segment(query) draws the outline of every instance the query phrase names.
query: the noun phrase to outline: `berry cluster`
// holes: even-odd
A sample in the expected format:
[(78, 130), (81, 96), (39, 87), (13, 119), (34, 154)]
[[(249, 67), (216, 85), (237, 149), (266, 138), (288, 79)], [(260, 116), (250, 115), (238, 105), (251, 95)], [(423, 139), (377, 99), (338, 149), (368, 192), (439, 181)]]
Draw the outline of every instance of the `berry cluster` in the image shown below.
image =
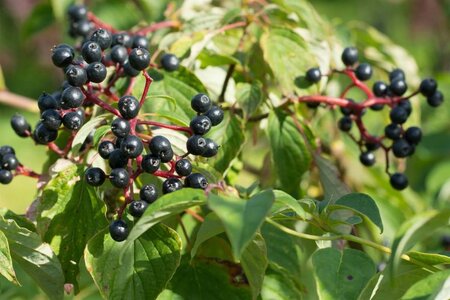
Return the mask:
[[(117, 210), (117, 219), (110, 224), (110, 234), (115, 241), (123, 241), (128, 236), (128, 226), (122, 215), (127, 207), (130, 215), (137, 218), (143, 214), (147, 206), (158, 199), (158, 188), (150, 183), (140, 187), (139, 200), (134, 200), (133, 189), (137, 178), (145, 172), (163, 179), (161, 191), (164, 195), (185, 187), (205, 189), (209, 184), (204, 175), (194, 172), (189, 155), (197, 155), (208, 158), (217, 154), (219, 147), (213, 140), (203, 137), (212, 127), (218, 125), (223, 119), (224, 113), (220, 107), (213, 105), (209, 97), (203, 93), (192, 97), (191, 106), (198, 113), (192, 120), (188, 128), (144, 119), (140, 113), (153, 80), (147, 72), (148, 67), (162, 68), (169, 72), (176, 71), (179, 67), (179, 60), (175, 55), (168, 53), (161, 56), (159, 66), (152, 63), (153, 59), (148, 49), (149, 41), (145, 35), (149, 30), (145, 28), (134, 32), (119, 32), (110, 26), (101, 22), (82, 5), (73, 5), (68, 10), (70, 22), (70, 34), (74, 37), (82, 37), (82, 42), (76, 46), (61, 44), (52, 48), (51, 57), (53, 64), (64, 71), (65, 77), (61, 90), (51, 94), (43, 93), (37, 98), (41, 119), (33, 130), (22, 115), (14, 115), (11, 120), (11, 126), (20, 137), (30, 137), (38, 144), (43, 144), (62, 157), (78, 162), (87, 157), (86, 153), (90, 150), (97, 150), (99, 156), (108, 161), (108, 170), (90, 166), (85, 172), (86, 183), (98, 188), (108, 179), (112, 186), (124, 190), (125, 202)], [(102, 111), (111, 114), (110, 131), (103, 137), (98, 146), (93, 144), (93, 137), (95, 130), (86, 138), (77, 156), (71, 153), (72, 143), (77, 133), (87, 120)], [(0, 150), (0, 183), (9, 183), (13, 176), (10, 170), (16, 170), (16, 174), (37, 177), (41, 176), (20, 165), (15, 157), (12, 148), (4, 146)], [(175, 153), (169, 140), (165, 136), (153, 134), (153, 128), (163, 128), (187, 133), (186, 153)], [(141, 74), (145, 79), (144, 91), (139, 99), (132, 95), (135, 79)], [(60, 132), (69, 130), (69, 137), (63, 150), (55, 144)], [(120, 95), (115, 83), (119, 78), (125, 78), (128, 85)]]
[[(359, 59), (358, 50), (352, 46), (344, 49), (341, 59), (347, 68), (340, 70), (332, 70), (329, 76), (336, 74), (342, 74), (348, 77), (351, 81), (338, 98), (319, 95), (315, 96), (303, 96), (298, 99), (302, 102), (306, 102), (309, 107), (313, 108), (317, 107), (322, 103), (332, 106), (339, 106), (343, 116), (338, 120), (338, 126), (341, 131), (348, 133), (353, 140), (358, 143), (361, 153), (359, 158), (361, 163), (366, 166), (373, 166), (376, 160), (375, 151), (380, 148), (385, 152), (386, 162), (386, 172), (390, 177), (390, 185), (397, 190), (404, 190), (408, 185), (408, 180), (404, 173), (397, 172), (390, 174), (389, 169), (389, 154), (392, 153), (395, 158), (403, 158), (413, 155), (415, 148), (419, 143), (422, 137), (422, 132), (419, 127), (413, 126), (407, 128), (404, 126), (412, 112), (410, 98), (420, 93), (426, 97), (428, 104), (432, 107), (438, 107), (443, 101), (443, 95), (437, 88), (437, 82), (431, 78), (424, 79), (421, 83), (419, 89), (408, 96), (404, 96), (408, 89), (403, 70), (395, 69), (388, 74), (389, 83), (382, 81), (376, 81), (371, 89), (363, 82), (371, 79), (373, 72), (371, 65), (367, 63), (358, 63)], [(363, 121), (363, 117), (367, 110), (381, 111), (388, 106), (390, 123), (385, 127), (384, 134), (377, 136), (371, 135), (366, 128)], [(305, 79), (311, 83), (318, 83), (323, 76), (319, 68), (310, 68), (305, 75)], [(345, 96), (353, 87), (361, 90), (366, 96), (366, 100), (358, 102)], [(352, 135), (351, 129), (355, 123), (360, 135), (359, 140)]]

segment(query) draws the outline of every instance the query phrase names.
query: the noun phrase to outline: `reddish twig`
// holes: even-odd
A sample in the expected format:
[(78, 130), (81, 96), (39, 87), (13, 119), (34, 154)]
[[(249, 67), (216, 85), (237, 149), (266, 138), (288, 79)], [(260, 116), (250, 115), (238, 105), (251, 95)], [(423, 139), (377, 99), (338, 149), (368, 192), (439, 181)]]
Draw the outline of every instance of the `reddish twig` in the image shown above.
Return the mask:
[(160, 127), (163, 128), (171, 129), (173, 130), (185, 132), (190, 134), (191, 135), (193, 134), (192, 130), (190, 127), (186, 127), (174, 125), (171, 125), (153, 121), (142, 120), (138, 120), (137, 123), (138, 124), (142, 124)]
[(96, 16), (92, 12), (88, 12), (88, 14), (87, 16), (89, 21), (91, 21), (99, 30), (99, 28), (103, 28), (111, 32), (112, 33), (117, 33), (118, 31), (113, 26), (106, 23), (102, 21)]
[(145, 84), (143, 92), (141, 96), (140, 103), (140, 107), (142, 107), (147, 97), (150, 86), (153, 81), (153, 80), (148, 73), (147, 73), (145, 69), (143, 72), (143, 76), (145, 77)]
[(60, 149), (58, 145), (57, 145), (53, 142), (48, 143), (47, 145), (49, 149), (50, 150), (54, 152), (59, 155), (59, 156), (64, 157), (65, 155), (64, 151)]
[(29, 169), (22, 165), (19, 165), (16, 169), (16, 171), (15, 176), (20, 175), (27, 176), (33, 178), (39, 179), (41, 176), (42, 175), (35, 172), (30, 169)]
[(95, 95), (88, 92), (84, 89), (82, 89), (83, 92), (86, 97), (86, 100), (90, 101), (115, 115), (119, 117), (121, 117), (120, 113), (119, 111), (103, 101)]

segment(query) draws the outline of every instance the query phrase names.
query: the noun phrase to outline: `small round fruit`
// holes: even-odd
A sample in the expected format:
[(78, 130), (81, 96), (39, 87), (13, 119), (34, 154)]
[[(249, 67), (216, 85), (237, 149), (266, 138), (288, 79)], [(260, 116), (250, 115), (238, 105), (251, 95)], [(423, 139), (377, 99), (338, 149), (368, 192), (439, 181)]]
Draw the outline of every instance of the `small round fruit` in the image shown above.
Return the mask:
[(127, 120), (135, 118), (138, 114), (140, 109), (139, 102), (135, 97), (130, 95), (125, 95), (127, 96), (123, 96), (119, 99), (118, 106), (119, 111), (124, 119), (128, 119)]
[(111, 173), (109, 177), (112, 185), (118, 188), (124, 188), (128, 185), (130, 177), (128, 172), (123, 168), (115, 168), (111, 170)]
[(366, 166), (371, 166), (375, 164), (376, 158), (375, 160), (375, 155), (371, 152), (364, 152), (360, 154), (359, 158), (361, 163)]
[(347, 66), (351, 66), (355, 64), (358, 60), (358, 50), (354, 47), (348, 47), (344, 49), (344, 50), (341, 57), (343, 63)]
[(171, 144), (169, 140), (166, 137), (158, 135), (159, 136), (154, 136), (150, 141), (149, 146), (150, 152), (158, 157), (165, 156), (164, 153), (172, 150)]
[(167, 53), (161, 57), (161, 65), (165, 71), (172, 72), (178, 69), (179, 67), (179, 61), (178, 57), (173, 54)]
[[(348, 116), (354, 113), (353, 109), (350, 107), (340, 107), (340, 110), (343, 115)], [(348, 101), (352, 103), (356, 102), (353, 99), (347, 98)]]
[(177, 161), (175, 165), (175, 170), (179, 176), (186, 176), (192, 173), (192, 165), (189, 160), (185, 159), (181, 159)]
[(146, 209), (147, 209), (148, 203), (142, 200), (137, 200), (139, 201), (132, 201), (129, 205), (128, 210), (130, 214), (134, 217), (138, 218), (142, 216)]
[(218, 106), (213, 106), (205, 113), (205, 117), (206, 116), (210, 119), (212, 126), (215, 126), (219, 124), (223, 121), (224, 117), (224, 113), (222, 109)]
[(142, 200), (148, 203), (152, 203), (156, 201), (158, 196), (158, 193), (156, 189), (155, 185), (151, 184), (147, 184), (143, 186), (142, 185), (139, 195), (141, 200)]
[(390, 82), (391, 82), (397, 79), (401, 80), (405, 80), (405, 75), (404, 71), (398, 68), (393, 70), (389, 73), (389, 78)]
[(124, 32), (120, 32), (112, 35), (112, 42), (111, 47), (115, 46), (116, 45), (122, 45), (128, 48), (130, 48), (132, 45), (132, 39), (130, 35), (128, 33)]
[(129, 232), (128, 226), (126, 222), (122, 220), (116, 220), (112, 222), (111, 223), (109, 227), (109, 231), (112, 239), (117, 242), (121, 242), (125, 240), (128, 236)]
[(410, 155), (412, 150), (412, 146), (404, 139), (398, 139), (393, 142), (392, 149), (394, 156), (399, 157), (397, 158), (402, 158), (406, 157)]
[(15, 151), (11, 146), (5, 145), (0, 147), (0, 158), (4, 156), (10, 154), (14, 154), (15, 156)]
[(352, 117), (347, 116), (343, 116), (338, 122), (338, 126), (341, 131), (347, 132), (351, 130), (353, 122), (351, 118)]
[(10, 122), (11, 126), (16, 134), (21, 137), (27, 137), (30, 135), (31, 131), (31, 125), (26, 121), (25, 117), (21, 115), (16, 113), (11, 119)]
[(132, 48), (143, 48), (148, 49), (149, 42), (147, 38), (145, 36), (139, 35), (137, 35), (133, 37), (132, 44)]
[(63, 124), (67, 129), (72, 130), (79, 130), (82, 126), (84, 123), (84, 117), (82, 117), (79, 113), (75, 112), (70, 112), (66, 114), (65, 114), (62, 120)]
[(321, 76), (321, 72), (319, 68), (312, 68), (308, 70), (307, 69), (306, 76), (306, 80), (307, 80), (312, 83), (317, 83), (320, 81), (322, 74)]
[(7, 170), (11, 171), (16, 169), (19, 165), (19, 162), (15, 154), (5, 154), (7, 155), (3, 155), (1, 161), (1, 168)]
[(131, 66), (135, 69), (140, 71), (145, 69), (149, 66), (150, 60), (150, 55), (149, 51), (144, 48), (135, 48), (130, 52), (129, 57), (129, 61)]
[(41, 121), (42, 123), (47, 129), (52, 130), (58, 130), (61, 125), (62, 121), (62, 119), (58, 111), (53, 109), (48, 109), (43, 112), (41, 116)]
[(114, 135), (119, 138), (123, 138), (127, 136), (130, 132), (131, 128), (130, 123), (126, 120), (119, 118), (117, 118), (113, 120), (111, 124), (111, 130)]
[(397, 124), (401, 124), (405, 123), (408, 118), (408, 114), (406, 110), (403, 107), (397, 106), (391, 110), (390, 115), (389, 115), (392, 122), (392, 123)]
[(105, 66), (100, 62), (95, 62), (90, 64), (89, 64), (86, 69), (88, 80), (95, 83), (100, 83), (104, 81), (107, 75), (107, 70)]
[(406, 110), (406, 111), (409, 117), (410, 113), (411, 115), (412, 110), (412, 106), (410, 100), (406, 99), (405, 100), (401, 100), (398, 104), (397, 106), (401, 107)]
[(388, 92), (388, 88), (387, 84), (381, 81), (378, 81), (374, 83), (372, 90), (375, 96), (379, 97), (383, 97), (386, 96), (387, 92)]
[(192, 136), (188, 138), (186, 145), (187, 149), (190, 154), (197, 155), (201, 155), (205, 153), (207, 144), (206, 139), (199, 135), (192, 135)]
[(397, 96), (401, 96), (405, 93), (407, 89), (407, 85), (405, 81), (400, 79), (394, 79), (391, 83), (389, 87), (389, 90), (392, 91), (393, 94)]
[(100, 156), (104, 159), (109, 159), (110, 154), (115, 150), (114, 143), (110, 141), (103, 141), (99, 144), (98, 148), (98, 152)]
[(142, 152), (144, 147), (141, 139), (138, 137), (134, 135), (127, 135), (129, 136), (125, 137), (121, 144), (120, 150), (124, 153), (124, 155), (128, 157), (129, 158), (137, 158)]
[(0, 183), (3, 184), (8, 184), (12, 181), (13, 177), (13, 176), (12, 172), (8, 170), (2, 170), (4, 169), (0, 170)]
[(206, 189), (208, 185), (208, 182), (205, 176), (199, 173), (193, 173), (191, 174), (185, 178), (185, 186), (187, 187), (201, 189)]
[(106, 175), (102, 169), (95, 167), (90, 167), (92, 168), (88, 168), (85, 172), (85, 179), (88, 184), (94, 186), (100, 186), (105, 182), (106, 176)]
[(212, 126), (212, 122), (211, 121), (208, 117), (203, 115), (200, 115), (193, 118), (190, 123), (190, 127), (194, 133), (198, 135), (202, 135), (206, 134), (210, 130)]
[(54, 130), (50, 130), (45, 127), (42, 123), (38, 123), (38, 124), (35, 129), (32, 136), (36, 143), (41, 144), (47, 144), (55, 140), (57, 140), (56, 139), (58, 135), (58, 131)]
[(112, 42), (112, 37), (111, 33), (108, 30), (101, 28), (99, 29), (98, 29), (91, 35), (90, 40), (95, 42), (100, 46), (102, 50), (104, 50), (110, 47)]
[(100, 45), (93, 41), (88, 41), (83, 44), (81, 51), (82, 56), (87, 63), (100, 62), (102, 57), (102, 50), (100, 46)]
[(384, 108), (384, 104), (378, 103), (380, 104), (375, 104), (370, 106), (370, 109), (374, 111), (379, 111), (383, 109)]
[(429, 97), (433, 95), (436, 91), (438, 86), (436, 81), (432, 78), (427, 78), (423, 80), (422, 81), (420, 85), (419, 90), (425, 97)]
[(200, 94), (195, 95), (191, 100), (191, 105), (192, 109), (198, 113), (204, 113), (208, 111), (211, 107), (211, 103), (212, 103), (209, 97), (205, 94), (200, 93)]
[(161, 158), (160, 160), (159, 156), (152, 154), (147, 154), (149, 155), (144, 155), (141, 164), (141, 168), (146, 172), (151, 174), (155, 172), (159, 169), (161, 162)]
[(116, 149), (112, 151), (109, 156), (109, 164), (112, 169), (120, 168), (124, 168), (127, 164), (128, 162), (128, 158), (120, 149)]
[(400, 173), (395, 173), (390, 176), (390, 183), (393, 188), (397, 190), (401, 190), (405, 189), (408, 185), (408, 179), (404, 174)]
[(126, 47), (122, 45), (115, 45), (112, 49), (110, 55), (112, 61), (116, 63), (123, 64), (127, 61), (128, 57), (128, 52)]
[(431, 96), (427, 97), (427, 103), (432, 107), (437, 107), (441, 105), (444, 100), (444, 98), (443, 94), (439, 91), (437, 89)]
[(372, 74), (372, 68), (370, 64), (366, 63), (362, 63), (358, 65), (355, 71), (355, 74), (358, 79), (362, 81), (365, 81), (371, 78)]
[(72, 37), (76, 37), (79, 36), (85, 38), (90, 34), (95, 27), (94, 26), (89, 20), (80, 20), (78, 21), (70, 24), (69, 33)]
[(183, 187), (183, 185), (180, 179), (176, 178), (169, 178), (165, 180), (162, 185), (162, 190), (163, 194), (165, 194), (173, 192), (179, 190)]
[(402, 129), (398, 124), (392, 123), (385, 127), (385, 136), (390, 139), (392, 140), (396, 140), (400, 138), (402, 133)]
[(405, 140), (414, 145), (417, 145), (421, 140), (422, 136), (422, 132), (420, 128), (415, 126), (412, 126), (407, 129), (405, 133)]
[(61, 106), (63, 109), (76, 108), (80, 107), (85, 99), (85, 95), (82, 93), (81, 89), (77, 87), (69, 86), (62, 92), (61, 99)]
[(217, 154), (219, 147), (212, 139), (206, 138), (205, 137), (206, 143), (206, 148), (205, 152), (200, 156), (202, 156), (207, 158), (215, 156)]
[(63, 68), (64, 68), (68, 66), (72, 63), (75, 54), (73, 48), (67, 45), (61, 45), (54, 47), (52, 50), (52, 56), (51, 56), (53, 64), (58, 67)]
[(76, 65), (70, 65), (67, 69), (65, 73), (66, 77), (66, 79), (70, 85), (77, 87), (80, 87), (84, 85), (87, 81), (87, 75), (86, 71), (83, 67)]
[(67, 13), (71, 21), (79, 21), (87, 18), (87, 14), (88, 10), (87, 10), (86, 6), (82, 5), (75, 5), (75, 4), (68, 7)]
[(59, 107), (57, 100), (51, 95), (47, 93), (44, 92), (39, 96), (38, 101), (38, 105), (39, 109), (41, 112), (46, 110), (49, 109), (58, 109)]
[(128, 60), (123, 64), (123, 68), (124, 72), (127, 76), (134, 77), (138, 76), (140, 73), (140, 71), (133, 68), (130, 64)]

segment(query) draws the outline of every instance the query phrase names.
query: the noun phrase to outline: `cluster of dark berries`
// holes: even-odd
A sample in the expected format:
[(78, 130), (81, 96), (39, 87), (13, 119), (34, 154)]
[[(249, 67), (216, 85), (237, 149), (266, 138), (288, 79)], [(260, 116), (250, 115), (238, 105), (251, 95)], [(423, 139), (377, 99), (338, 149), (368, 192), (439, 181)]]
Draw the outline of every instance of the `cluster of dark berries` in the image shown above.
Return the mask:
[(19, 166), (19, 162), (15, 154), (15, 153), (14, 149), (10, 146), (5, 145), (0, 147), (0, 183), (3, 184), (9, 184), (12, 180), (14, 176), (13, 177), (12, 171), (16, 170)]
[[(102, 169), (93, 167), (86, 170), (85, 177), (88, 184), (95, 186), (101, 186), (108, 177), (113, 186), (124, 189), (128, 187), (136, 177), (143, 172), (149, 173), (159, 177), (165, 178), (162, 184), (162, 193), (165, 194), (173, 192), (185, 187), (204, 189), (209, 185), (205, 176), (200, 173), (193, 173), (192, 163), (185, 157), (189, 154), (210, 157), (216, 155), (219, 147), (215, 142), (202, 136), (208, 132), (212, 126), (218, 125), (223, 119), (223, 111), (219, 106), (212, 106), (210, 98), (204, 94), (195, 95), (191, 102), (192, 108), (199, 114), (191, 121), (190, 128), (193, 134), (188, 140), (187, 145), (188, 153), (181, 156), (175, 155), (170, 140), (161, 135), (153, 136), (149, 141), (145, 141), (133, 132), (133, 123), (138, 122), (139, 104), (138, 100), (132, 96), (122, 96), (117, 104), (121, 117), (113, 120), (111, 124), (111, 132), (113, 137), (103, 140), (98, 147), (98, 153), (103, 159), (107, 160), (111, 169), (110, 175), (106, 175)], [(129, 201), (128, 212), (134, 217), (139, 218), (144, 212), (146, 208), (158, 198), (158, 194), (156, 186), (149, 184), (142, 186), (139, 195), (141, 199)], [(120, 219), (111, 223), (110, 232), (113, 239), (117, 241), (122, 241), (127, 238), (128, 232), (126, 222)], [(136, 170), (130, 175), (130, 167), (136, 166)]]
[[(433, 107), (439, 106), (443, 101), (443, 95), (437, 88), (437, 83), (434, 79), (428, 78), (423, 80), (420, 85), (419, 90), (409, 96), (404, 96), (408, 88), (403, 70), (395, 69), (389, 73), (389, 83), (381, 81), (376, 81), (370, 90), (363, 82), (369, 80), (373, 73), (371, 65), (367, 63), (359, 63), (358, 50), (352, 46), (344, 49), (341, 58), (346, 67), (343, 71), (333, 71), (347, 76), (353, 81), (347, 90), (358, 88), (368, 96), (363, 102), (357, 102), (352, 99), (344, 98), (338, 104), (330, 100), (307, 102), (309, 107), (318, 107), (321, 103), (340, 106), (340, 110), (343, 115), (338, 122), (339, 130), (350, 133), (354, 123), (361, 135), (358, 141), (361, 150), (360, 161), (364, 166), (371, 166), (375, 164), (375, 150), (381, 148), (385, 151), (387, 159), (390, 151), (396, 158), (405, 158), (413, 154), (422, 137), (422, 130), (415, 126), (405, 128), (404, 124), (412, 113), (411, 97), (419, 93), (426, 97), (428, 104)], [(389, 115), (391, 123), (385, 127), (384, 135), (374, 136), (368, 133), (363, 123), (362, 118), (368, 108), (380, 112), (386, 105), (390, 110)], [(391, 186), (398, 190), (402, 190), (408, 186), (408, 178), (402, 173), (390, 174), (388, 168), (389, 164), (388, 160), (386, 171), (390, 177)], [(322, 76), (320, 68), (311, 68), (306, 73), (305, 78), (311, 83), (318, 83)]]

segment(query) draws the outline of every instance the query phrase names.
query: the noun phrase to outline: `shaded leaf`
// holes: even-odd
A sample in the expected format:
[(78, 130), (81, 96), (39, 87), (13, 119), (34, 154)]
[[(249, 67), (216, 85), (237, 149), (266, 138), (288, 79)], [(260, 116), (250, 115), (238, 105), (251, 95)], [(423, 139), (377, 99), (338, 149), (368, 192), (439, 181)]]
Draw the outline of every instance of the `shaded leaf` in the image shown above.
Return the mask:
[(1, 230), (0, 232), (0, 274), (2, 275), (8, 280), (16, 284), (18, 284), (18, 283), (14, 269), (12, 263), (8, 241), (5, 235)]
[(274, 201), (273, 191), (267, 190), (257, 194), (248, 200), (234, 198), (209, 194), (208, 199), (208, 205), (211, 210), (215, 212), (222, 222), (228, 237), (232, 246), (233, 256), (237, 259), (239, 259), (246, 246), (252, 240), (262, 224), (270, 209)]
[(332, 248), (324, 248), (316, 251), (312, 256), (312, 260), (317, 286), (317, 291), (320, 299), (331, 299), (335, 300), (340, 299), (347, 300), (356, 299), (372, 276), (375, 275), (376, 268), (373, 262), (368, 255), (360, 251), (352, 249), (345, 249), (342, 251)]
[(300, 203), (300, 202), (295, 199), (291, 196), (283, 191), (279, 190), (274, 190), (275, 202), (271, 210), (272, 215), (274, 215), (289, 209), (290, 210), (291, 210), (297, 215), (303, 219), (307, 219), (308, 215), (309, 215), (304, 209)]
[(261, 298), (264, 300), (271, 300), (275, 299), (280, 300), (284, 300), (301, 299), (302, 295), (301, 291), (296, 285), (292, 278), (287, 275), (289, 274), (283, 271), (276, 270), (273, 268), (269, 268), (265, 276), (261, 292)]
[(107, 230), (100, 232), (89, 241), (85, 251), (85, 257), (86, 265), (103, 297), (110, 299), (155, 299), (164, 288), (175, 272), (180, 262), (181, 240), (176, 232), (162, 223), (152, 227), (133, 242), (131, 246), (127, 247), (123, 257), (123, 261), (120, 261), (123, 244), (114, 241)]
[(411, 252), (407, 252), (407, 255), (412, 258), (421, 262), (429, 265), (446, 264), (450, 264), (450, 256), (441, 254), (433, 253), (427, 253), (415, 251), (409, 251)]
[(237, 101), (243, 109), (245, 118), (249, 118), (259, 107), (263, 100), (263, 96), (262, 87), (260, 83), (255, 83), (251, 84), (245, 83), (238, 83), (236, 87), (236, 97)]
[(30, 37), (35, 34), (49, 26), (54, 22), (54, 18), (52, 8), (49, 2), (41, 2), (33, 8), (32, 12), (25, 21), (22, 27), (22, 34), (25, 39)]
[(447, 299), (450, 294), (450, 270), (444, 270), (439, 272), (432, 274), (425, 278), (417, 282), (408, 289), (401, 299), (427, 300), (443, 300)]
[(260, 293), (263, 284), (265, 272), (268, 265), (267, 251), (265, 241), (263, 237), (259, 234), (256, 234), (254, 239), (251, 241), (243, 252), (241, 258), (241, 264), (252, 291), (252, 298), (256, 299)]
[(215, 213), (209, 213), (201, 224), (196, 236), (195, 242), (192, 248), (191, 253), (191, 258), (194, 258), (200, 245), (207, 240), (225, 231), (221, 221)]
[(72, 151), (76, 154), (78, 154), (81, 147), (84, 142), (91, 132), (108, 118), (108, 114), (104, 114), (99, 116), (98, 116), (91, 119), (81, 127), (81, 128), (76, 134), (72, 143)]

